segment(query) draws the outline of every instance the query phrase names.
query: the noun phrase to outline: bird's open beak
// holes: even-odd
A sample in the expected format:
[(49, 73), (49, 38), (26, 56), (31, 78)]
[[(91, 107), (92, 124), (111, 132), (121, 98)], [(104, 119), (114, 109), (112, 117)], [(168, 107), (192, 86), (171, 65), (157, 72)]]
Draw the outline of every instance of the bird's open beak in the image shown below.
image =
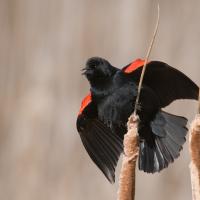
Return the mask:
[(87, 70), (87, 67), (83, 68), (80, 70), (83, 71)]
[(87, 67), (86, 67), (82, 69), (81, 68), (82, 74), (82, 75), (86, 75)]
[(82, 75), (88, 75), (92, 74), (92, 70), (90, 68), (86, 67), (81, 70), (82, 71)]

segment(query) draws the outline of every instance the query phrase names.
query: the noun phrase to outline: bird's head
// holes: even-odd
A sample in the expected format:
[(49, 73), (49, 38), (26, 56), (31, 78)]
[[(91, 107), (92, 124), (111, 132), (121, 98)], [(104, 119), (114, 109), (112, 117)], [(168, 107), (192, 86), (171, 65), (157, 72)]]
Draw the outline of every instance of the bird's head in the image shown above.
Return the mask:
[(89, 58), (86, 63), (86, 67), (84, 68), (83, 69), (84, 72), (83, 73), (91, 84), (93, 85), (94, 84), (101, 82), (101, 83), (107, 80), (114, 75), (117, 69), (111, 65), (108, 61), (102, 58), (98, 57), (91, 57), (93, 58)]

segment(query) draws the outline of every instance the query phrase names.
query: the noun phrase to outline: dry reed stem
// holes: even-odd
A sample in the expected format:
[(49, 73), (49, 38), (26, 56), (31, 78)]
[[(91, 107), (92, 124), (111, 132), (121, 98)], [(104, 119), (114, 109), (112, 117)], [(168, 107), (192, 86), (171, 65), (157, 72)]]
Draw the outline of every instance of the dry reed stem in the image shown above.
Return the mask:
[(200, 200), (200, 96), (199, 99), (199, 114), (197, 114), (191, 125), (189, 133), (190, 132), (189, 138), (190, 136), (190, 153), (191, 157), (190, 170), (191, 177), (192, 195), (192, 199), (195, 200)]
[(138, 137), (138, 133), (137, 129), (138, 125), (138, 116), (136, 115), (138, 108), (139, 99), (144, 75), (149, 57), (154, 43), (158, 28), (159, 22), (159, 12), (160, 14), (159, 3), (158, 6), (158, 15), (156, 25), (155, 27), (153, 36), (149, 47), (147, 53), (142, 71), (140, 78), (138, 89), (138, 93), (136, 98), (134, 111), (132, 115), (130, 116), (127, 124), (128, 128), (128, 131), (126, 135), (125, 133), (124, 140), (124, 153), (120, 175), (119, 184), (118, 196), (118, 200), (134, 200), (135, 196), (135, 173), (136, 163), (139, 152)]
[(137, 129), (138, 119), (136, 115), (131, 115), (128, 122), (128, 131), (126, 135), (124, 137), (124, 153), (122, 165), (119, 182), (119, 187), (120, 189), (118, 193), (118, 199), (121, 200), (134, 200), (135, 192), (135, 172), (136, 162), (138, 155), (138, 136)]
[(147, 54), (145, 58), (144, 66), (143, 66), (141, 74), (139, 83), (138, 88), (138, 94), (136, 98), (134, 112), (135, 115), (137, 113), (139, 100), (141, 91), (142, 84), (144, 76), (144, 75), (147, 65), (151, 51), (156, 37), (158, 29), (160, 16), (160, 8), (158, 3), (157, 10), (158, 8), (157, 12), (158, 14), (156, 23), (152, 39), (148, 49)]
[(198, 110), (199, 115), (200, 113), (200, 88), (199, 90), (199, 99)]

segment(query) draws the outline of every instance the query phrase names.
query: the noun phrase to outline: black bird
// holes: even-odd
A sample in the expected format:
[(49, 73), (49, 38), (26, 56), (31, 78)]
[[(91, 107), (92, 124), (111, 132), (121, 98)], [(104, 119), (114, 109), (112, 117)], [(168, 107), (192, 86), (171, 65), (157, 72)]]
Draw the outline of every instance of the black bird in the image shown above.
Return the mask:
[[(83, 73), (89, 81), (91, 87), (90, 92), (85, 98), (82, 103), (77, 120), (77, 128), (84, 146), (91, 158), (104, 174), (110, 182), (114, 182), (115, 178), (115, 170), (119, 157), (123, 150), (123, 137), (127, 130), (127, 125), (128, 118), (134, 110), (134, 106), (137, 94), (138, 84), (144, 60), (138, 59), (126, 66), (121, 70), (113, 66), (105, 59), (98, 57), (92, 57), (86, 62), (86, 66)], [(152, 61), (148, 63), (144, 78), (143, 85), (141, 92), (138, 114), (139, 118), (139, 125), (138, 129), (139, 137), (139, 169), (145, 172), (150, 173), (158, 172), (166, 167), (178, 157), (185, 141), (187, 130), (186, 126), (187, 122), (186, 118), (164, 112), (161, 108), (165, 107), (177, 99), (198, 99), (198, 95), (199, 89), (197, 85), (185, 75), (181, 72), (165, 63), (158, 61)]]

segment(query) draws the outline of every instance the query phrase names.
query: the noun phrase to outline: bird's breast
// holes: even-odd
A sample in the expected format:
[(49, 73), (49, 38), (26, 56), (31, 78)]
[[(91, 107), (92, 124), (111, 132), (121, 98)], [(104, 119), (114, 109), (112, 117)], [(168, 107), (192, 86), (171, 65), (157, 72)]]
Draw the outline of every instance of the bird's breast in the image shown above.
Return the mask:
[(135, 88), (134, 87), (130, 87), (130, 85), (124, 85), (124, 86), (117, 88), (114, 90), (109, 94), (98, 100), (97, 106), (98, 108), (98, 114), (100, 119), (110, 126), (114, 124), (126, 124), (128, 118), (133, 111), (136, 94)]

